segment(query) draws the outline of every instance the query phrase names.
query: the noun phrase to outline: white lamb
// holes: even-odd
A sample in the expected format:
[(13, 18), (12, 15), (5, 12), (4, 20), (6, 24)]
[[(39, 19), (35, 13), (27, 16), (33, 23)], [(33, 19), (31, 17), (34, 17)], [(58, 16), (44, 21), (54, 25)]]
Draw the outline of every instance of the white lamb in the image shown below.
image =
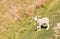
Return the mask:
[(41, 25), (43, 24), (47, 24), (47, 28), (46, 29), (48, 30), (50, 25), (49, 24), (49, 19), (46, 17), (41, 19), (36, 16), (35, 18), (34, 16), (34, 19), (37, 23), (38, 24), (37, 29), (38, 31), (41, 30)]

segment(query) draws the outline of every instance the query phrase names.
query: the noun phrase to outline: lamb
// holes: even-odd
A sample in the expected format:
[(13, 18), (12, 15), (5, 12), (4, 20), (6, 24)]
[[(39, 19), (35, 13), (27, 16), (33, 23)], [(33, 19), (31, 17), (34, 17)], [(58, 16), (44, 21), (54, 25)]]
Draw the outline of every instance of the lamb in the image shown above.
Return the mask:
[(50, 24), (49, 23), (49, 19), (46, 17), (45, 17), (41, 19), (36, 16), (35, 18), (34, 16), (34, 19), (37, 23), (38, 24), (37, 29), (39, 32), (41, 29), (41, 25), (43, 24), (47, 24), (47, 28), (46, 28), (48, 31)]

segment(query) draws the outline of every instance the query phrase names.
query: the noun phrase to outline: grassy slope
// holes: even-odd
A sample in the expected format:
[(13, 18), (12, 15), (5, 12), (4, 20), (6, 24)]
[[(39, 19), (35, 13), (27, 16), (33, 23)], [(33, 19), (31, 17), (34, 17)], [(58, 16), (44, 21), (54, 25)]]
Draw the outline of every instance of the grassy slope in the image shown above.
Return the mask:
[[(55, 23), (60, 22), (60, 11), (59, 13), (60, 9), (60, 1), (58, 2), (57, 2), (53, 4), (52, 3), (54, 2), (49, 3), (48, 2), (45, 6), (38, 9), (37, 7), (35, 11), (36, 14), (34, 14), (42, 18), (43, 17), (48, 17), (50, 19), (50, 23), (51, 25), (49, 31), (47, 31), (44, 29), (40, 30), (42, 31), (36, 32), (34, 31), (36, 26), (36, 24), (33, 19), (30, 18), (32, 17), (27, 17), (27, 19), (24, 15), (22, 19), (17, 21), (14, 23), (10, 23), (5, 21), (7, 20), (5, 20), (0, 17), (0, 22), (1, 20), (0, 25), (0, 39), (51, 39), (49, 38), (55, 39), (54, 33), (55, 34), (53, 30), (51, 29), (57, 24)], [(0, 12), (2, 10), (3, 15), (4, 13), (5, 15), (4, 11), (5, 12), (3, 8), (3, 10), (0, 8)], [(51, 17), (55, 15), (58, 15), (54, 17)], [(24, 10), (26, 8), (25, 6)], [(23, 0), (22, 3), (23, 4)], [(0, 4), (1, 6), (1, 2)], [(17, 4), (16, 6), (18, 6)], [(21, 6), (23, 7), (23, 5)], [(4, 20), (5, 22), (3, 22)], [(18, 3), (19, 5), (19, 2)], [(14, 4), (13, 3), (13, 5), (14, 5)], [(20, 3), (20, 5), (21, 5), (21, 4)], [(29, 5), (29, 4), (28, 3), (28, 5)], [(52, 5), (52, 6), (51, 7), (51, 5)], [(24, 20), (24, 21), (23, 22), (23, 20)]]

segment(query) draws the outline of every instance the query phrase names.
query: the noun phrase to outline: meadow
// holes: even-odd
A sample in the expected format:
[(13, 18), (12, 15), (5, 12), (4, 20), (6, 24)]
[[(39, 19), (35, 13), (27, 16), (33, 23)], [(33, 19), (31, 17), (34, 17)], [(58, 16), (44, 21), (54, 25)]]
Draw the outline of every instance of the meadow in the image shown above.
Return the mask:
[[(47, 0), (47, 2), (43, 0), (42, 4), (40, 4), (40, 1), (35, 0), (0, 0), (0, 39), (60, 39), (60, 32), (59, 34), (60, 30), (58, 29), (59, 30), (55, 29), (54, 29), (57, 25), (57, 23), (60, 23), (60, 0)], [(50, 27), (48, 31), (45, 29), (40, 30), (42, 31), (35, 31), (37, 25), (33, 18), (35, 17), (33, 16), (38, 16), (39, 18), (48, 17), (50, 22)], [(35, 2), (37, 1), (37, 5), (35, 5)], [(34, 5), (34, 6), (33, 7), (33, 5)], [(60, 25), (59, 24), (59, 26), (60, 26)], [(56, 33), (57, 33), (57, 34), (56, 35)]]

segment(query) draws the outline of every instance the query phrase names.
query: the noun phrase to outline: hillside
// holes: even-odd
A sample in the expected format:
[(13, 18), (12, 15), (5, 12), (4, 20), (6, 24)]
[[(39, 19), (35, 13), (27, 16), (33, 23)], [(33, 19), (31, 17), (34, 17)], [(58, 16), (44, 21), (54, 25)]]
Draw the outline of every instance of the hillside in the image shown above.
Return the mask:
[[(0, 39), (60, 39), (60, 32), (59, 34), (60, 30), (60, 0), (0, 0)], [(50, 22), (50, 28), (48, 31), (45, 29), (40, 30), (42, 31), (38, 31), (36, 32), (35, 30), (37, 25), (33, 18), (36, 16), (40, 17), (38, 18), (48, 17)]]

